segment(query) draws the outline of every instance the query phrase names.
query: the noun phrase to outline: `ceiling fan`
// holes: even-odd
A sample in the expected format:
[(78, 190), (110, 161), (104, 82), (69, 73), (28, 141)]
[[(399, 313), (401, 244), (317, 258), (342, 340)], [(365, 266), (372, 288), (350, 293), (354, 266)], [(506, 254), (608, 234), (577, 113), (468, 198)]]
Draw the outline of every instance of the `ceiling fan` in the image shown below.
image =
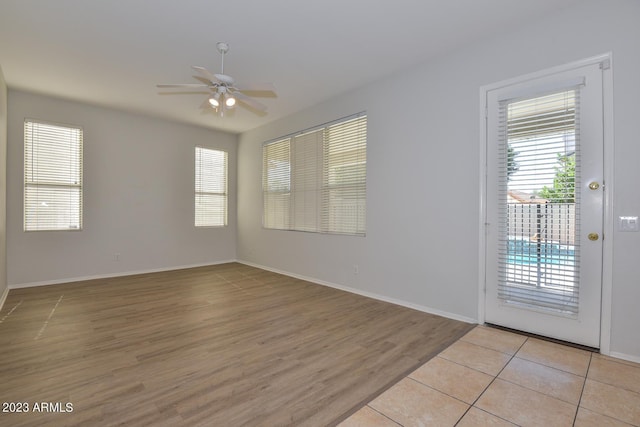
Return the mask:
[(235, 81), (231, 76), (224, 74), (224, 56), (229, 50), (229, 44), (220, 41), (216, 45), (218, 52), (222, 55), (221, 66), (221, 72), (217, 74), (212, 73), (204, 67), (198, 66), (191, 66), (199, 75), (193, 77), (203, 83), (167, 84), (158, 84), (157, 88), (179, 88), (198, 89), (207, 88), (211, 91), (211, 95), (205, 101), (202, 106), (205, 107), (212, 107), (220, 116), (224, 116), (225, 111), (229, 110), (235, 106), (237, 102), (243, 104), (260, 113), (265, 113), (267, 109), (265, 105), (257, 101), (245, 93), (249, 93), (253, 96), (265, 96), (272, 97), (276, 96), (275, 91), (275, 86), (271, 83), (264, 83), (236, 86)]

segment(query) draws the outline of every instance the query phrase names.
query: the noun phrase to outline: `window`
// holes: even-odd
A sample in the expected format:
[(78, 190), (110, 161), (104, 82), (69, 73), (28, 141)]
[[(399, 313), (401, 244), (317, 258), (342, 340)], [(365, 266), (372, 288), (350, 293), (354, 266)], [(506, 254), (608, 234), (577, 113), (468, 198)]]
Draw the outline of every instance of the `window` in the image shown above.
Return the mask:
[(498, 155), (503, 166), (500, 198), (501, 218), (498, 228), (503, 244), (498, 259), (500, 271), (504, 272), (498, 284), (498, 294), (501, 299), (511, 303), (526, 304), (571, 316), (578, 314), (578, 266), (579, 244), (576, 240), (576, 230), (579, 226), (580, 212), (576, 209), (575, 182), (579, 182), (580, 168), (576, 169), (576, 159), (580, 157), (579, 124), (580, 86), (565, 90), (518, 99), (506, 99), (499, 103), (500, 130)]
[(199, 147), (195, 147), (195, 227), (219, 227), (227, 225), (227, 180), (228, 158), (227, 152)]
[(263, 144), (263, 226), (267, 228), (337, 234), (364, 235), (366, 231), (366, 136), (367, 116), (363, 113)]
[(73, 230), (82, 230), (83, 129), (79, 127), (59, 125), (26, 119), (24, 125), (24, 231)]

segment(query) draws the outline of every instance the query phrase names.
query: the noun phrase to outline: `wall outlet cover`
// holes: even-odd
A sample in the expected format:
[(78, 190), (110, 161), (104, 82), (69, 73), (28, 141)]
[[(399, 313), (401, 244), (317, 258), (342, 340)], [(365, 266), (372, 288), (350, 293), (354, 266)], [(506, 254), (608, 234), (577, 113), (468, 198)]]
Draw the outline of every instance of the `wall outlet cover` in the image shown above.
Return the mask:
[(638, 216), (620, 216), (618, 219), (618, 230), (625, 232), (639, 232), (639, 227)]

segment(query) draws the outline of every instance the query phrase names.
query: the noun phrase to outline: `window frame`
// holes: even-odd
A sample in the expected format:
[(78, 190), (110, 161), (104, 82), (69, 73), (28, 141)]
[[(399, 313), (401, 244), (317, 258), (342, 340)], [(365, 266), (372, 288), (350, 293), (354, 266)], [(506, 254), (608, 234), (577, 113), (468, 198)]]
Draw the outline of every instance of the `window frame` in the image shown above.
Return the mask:
[(365, 111), (318, 126), (268, 141), (263, 144), (263, 209), (262, 226), (266, 229), (360, 236), (366, 236), (366, 146), (367, 116)]
[[(23, 231), (28, 232), (57, 231), (83, 231), (83, 198), (84, 185), (83, 181), (84, 167), (84, 131), (82, 126), (59, 123), (25, 117), (24, 122), (23, 148)], [(39, 201), (41, 197), (57, 201), (62, 200), (63, 196), (56, 199), (51, 192), (47, 195), (47, 190), (69, 190), (74, 188), (78, 190), (76, 203), (71, 203), (66, 209), (54, 207), (54, 214), (40, 214), (38, 206), (48, 207), (47, 200)], [(59, 158), (62, 150), (56, 148), (52, 150), (50, 143), (62, 144), (66, 143), (71, 154), (67, 158), (63, 156)], [(50, 215), (67, 217), (69, 226), (53, 226), (49, 225), (54, 218)], [(55, 128), (59, 128), (61, 132), (69, 131), (69, 135), (65, 138), (52, 136)], [(39, 168), (40, 160), (39, 156), (50, 163)], [(38, 132), (47, 132), (46, 128), (50, 128), (50, 134), (37, 137)], [(60, 164), (61, 160), (68, 161), (67, 168)], [(60, 178), (67, 174), (69, 183)], [(49, 146), (49, 154), (47, 155), (47, 142)], [(70, 137), (75, 133), (77, 138)], [(43, 179), (48, 175), (50, 180)]]
[[(228, 151), (219, 149), (206, 147), (198, 145), (194, 147), (194, 227), (199, 228), (222, 228), (228, 226), (228, 173), (229, 165), (228, 158), (229, 156)], [(203, 160), (198, 154), (204, 154), (209, 153), (215, 155), (222, 154), (223, 160), (223, 167), (222, 182), (217, 181), (211, 182), (210, 179), (216, 179), (216, 171), (212, 169), (207, 171), (199, 170)], [(200, 199), (208, 196), (213, 196), (216, 198), (223, 195), (222, 209), (216, 209), (215, 204), (209, 204), (209, 211), (205, 210), (208, 204), (199, 203)], [(202, 189), (203, 185), (212, 184), (222, 189), (222, 191), (206, 191)], [(205, 178), (209, 182), (203, 182), (204, 173), (212, 174)], [(211, 219), (212, 216), (217, 218), (212, 222), (206, 222), (207, 219)], [(214, 163), (213, 167), (217, 168), (221, 166)]]

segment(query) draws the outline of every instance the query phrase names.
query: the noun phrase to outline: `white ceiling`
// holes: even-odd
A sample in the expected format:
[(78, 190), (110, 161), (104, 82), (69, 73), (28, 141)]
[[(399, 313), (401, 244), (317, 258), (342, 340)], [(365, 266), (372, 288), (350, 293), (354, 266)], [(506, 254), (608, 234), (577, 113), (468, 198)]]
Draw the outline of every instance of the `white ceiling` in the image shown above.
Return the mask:
[[(570, 0), (225, 0), (0, 0), (0, 64), (8, 87), (151, 115), (235, 133), (243, 132), (290, 114), (475, 41), (512, 28), (577, 2)], [(156, 87), (156, 83), (196, 83), (190, 65), (205, 66), (213, 72), (220, 72), (220, 56), (216, 49), (217, 41), (229, 42), (230, 50), (225, 59), (225, 73), (234, 77), (238, 83), (271, 82), (276, 85), (278, 97), (258, 99), (269, 107), (267, 114), (261, 116), (241, 107), (222, 119), (199, 107), (207, 96), (203, 94), (170, 94)]]

